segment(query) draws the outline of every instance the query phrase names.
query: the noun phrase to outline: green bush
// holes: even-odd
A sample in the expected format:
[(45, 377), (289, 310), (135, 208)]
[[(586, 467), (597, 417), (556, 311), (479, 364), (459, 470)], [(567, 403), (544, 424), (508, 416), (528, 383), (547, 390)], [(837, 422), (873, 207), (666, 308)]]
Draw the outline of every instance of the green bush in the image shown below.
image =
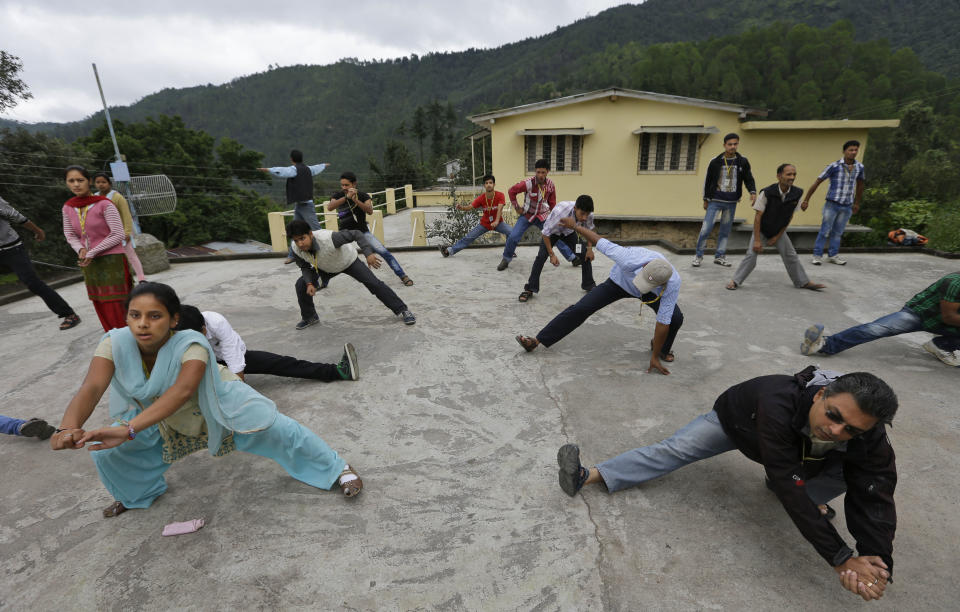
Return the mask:
[(953, 252), (960, 252), (960, 203), (956, 203), (935, 216), (935, 221), (931, 223), (925, 235), (928, 237), (929, 241), (927, 246), (934, 249)]

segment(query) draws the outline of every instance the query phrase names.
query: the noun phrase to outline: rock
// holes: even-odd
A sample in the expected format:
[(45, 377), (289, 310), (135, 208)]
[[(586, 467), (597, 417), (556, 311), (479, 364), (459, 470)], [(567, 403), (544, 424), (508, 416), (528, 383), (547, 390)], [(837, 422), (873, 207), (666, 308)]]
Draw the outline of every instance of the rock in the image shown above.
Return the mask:
[(135, 250), (140, 260), (146, 275), (152, 274), (169, 269), (170, 265), (165, 246), (162, 242), (150, 234), (143, 233), (136, 236), (136, 245)]

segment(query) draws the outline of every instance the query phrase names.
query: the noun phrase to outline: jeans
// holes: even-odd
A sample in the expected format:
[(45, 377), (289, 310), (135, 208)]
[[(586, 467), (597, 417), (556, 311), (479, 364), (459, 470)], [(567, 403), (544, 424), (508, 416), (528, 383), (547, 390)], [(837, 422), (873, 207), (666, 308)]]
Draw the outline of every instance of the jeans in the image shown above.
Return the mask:
[[(386, 306), (396, 315), (408, 309), (405, 303), (382, 281), (373, 274), (358, 258), (347, 268), (341, 272), (346, 274), (361, 283)], [(306, 291), (307, 281), (301, 276), (296, 282), (296, 292), (302, 320), (308, 320), (317, 314), (313, 299)], [(321, 270), (320, 275), (321, 280), (324, 284), (339, 273), (329, 274)]]
[[(504, 259), (511, 260), (515, 258), (515, 250), (527, 229), (532, 225), (542, 229), (544, 222), (536, 218), (532, 221), (528, 220), (525, 216), (521, 215), (507, 238), (503, 254)], [(575, 256), (569, 247), (565, 244), (561, 243), (556, 245), (562, 256), (568, 261), (573, 260)]]
[(399, 263), (396, 259), (387, 249), (375, 236), (372, 232), (368, 231), (363, 235), (374, 250), (376, 254), (380, 255), (398, 277), (402, 278), (406, 275)]
[(719, 228), (715, 253), (715, 258), (724, 257), (729, 235), (731, 230), (737, 203), (710, 199), (696, 246), (696, 257), (703, 257), (705, 243), (714, 226), (717, 212), (721, 212), (721, 219)]
[[(539, 282), (543, 267), (548, 257), (548, 252), (545, 244), (541, 241), (540, 247), (538, 253), (531, 269), (530, 275), (526, 284), (523, 290), (535, 293), (539, 292)], [(584, 290), (589, 290), (596, 285), (592, 275), (592, 262), (584, 259), (581, 265), (581, 288)], [(565, 236), (558, 234), (550, 236), (551, 244), (556, 245), (566, 243), (572, 252), (578, 240), (578, 233), (572, 232)]]
[(286, 377), (320, 380), (326, 382), (337, 381), (342, 379), (335, 365), (331, 364), (310, 362), (292, 357), (279, 355), (263, 351), (256, 351), (246, 350), (244, 358), (246, 364), (244, 374), (265, 374)]
[[(308, 202), (298, 202), (294, 204), (294, 209), (293, 218), (305, 221), (310, 226), (311, 230), (317, 230), (322, 228), (317, 216), (315, 204), (312, 201)], [(294, 256), (291, 246), (288, 250), (288, 258), (292, 259)]]
[[(617, 300), (634, 297), (609, 278), (581, 298), (577, 303), (568, 307), (547, 324), (537, 335), (537, 340), (545, 346), (549, 347), (563, 338), (579, 326), (594, 313)], [(667, 337), (661, 349), (661, 357), (669, 354), (677, 334), (683, 323), (683, 315), (678, 305), (675, 305)], [(646, 305), (658, 312), (661, 301), (657, 300)], [(656, 296), (652, 293), (647, 293), (642, 296), (643, 301), (652, 301)]]
[(52, 289), (38, 277), (24, 246), (20, 246), (0, 251), (0, 263), (7, 266), (29, 290), (41, 298), (49, 309), (61, 318), (74, 314), (73, 310), (58, 293)]
[(22, 419), (18, 419), (11, 417), (0, 415), (0, 433), (11, 435), (19, 435), (19, 429), (26, 421)]
[(874, 321), (849, 328), (838, 333), (826, 337), (824, 344), (818, 352), (826, 354), (835, 354), (855, 346), (881, 338), (919, 331), (928, 331), (941, 334), (944, 338), (957, 337), (947, 330), (930, 330), (923, 327), (921, 317), (905, 306), (900, 311), (883, 316)]
[(476, 226), (465, 236), (452, 245), (448, 250), (449, 255), (453, 255), (457, 252), (465, 248), (475, 241), (475, 240), (489, 231), (496, 231), (507, 237), (511, 235), (512, 227), (504, 222), (501, 221), (493, 230), (491, 230), (480, 224)]
[[(666, 439), (653, 445), (631, 450), (596, 465), (610, 493), (655, 479), (694, 462), (733, 450), (737, 447), (724, 432), (716, 412), (712, 411), (698, 417)], [(836, 461), (830, 463), (815, 477), (805, 482), (808, 495), (817, 505), (826, 503), (847, 489), (842, 477), (842, 462)]]
[[(785, 231), (775, 244), (787, 271), (795, 287), (799, 288), (803, 287), (809, 283), (809, 279), (806, 275), (796, 251), (788, 235)], [(737, 285), (741, 285), (755, 267), (757, 258), (759, 254), (752, 250), (752, 242), (748, 247), (746, 255), (739, 265), (734, 275), (733, 280)], [(761, 233), (760, 238), (766, 247), (767, 240)], [(758, 238), (755, 232), (752, 237), (754, 241)]]
[(841, 205), (826, 199), (823, 210), (821, 226), (815, 241), (812, 254), (816, 257), (822, 256), (825, 243), (829, 236), (828, 256), (832, 257), (838, 254), (841, 243), (842, 235), (852, 214), (852, 205)]

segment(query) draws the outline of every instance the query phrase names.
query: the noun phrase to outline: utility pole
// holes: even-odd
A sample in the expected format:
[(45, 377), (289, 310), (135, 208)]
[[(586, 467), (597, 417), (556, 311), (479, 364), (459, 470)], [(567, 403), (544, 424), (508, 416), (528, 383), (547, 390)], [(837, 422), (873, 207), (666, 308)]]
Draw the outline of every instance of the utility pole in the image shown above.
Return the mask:
[(102, 102), (109, 132), (115, 152), (115, 162), (110, 163), (112, 178), (113, 182), (122, 182), (125, 194), (131, 213), (135, 232), (139, 234), (141, 231), (135, 204), (130, 195), (129, 186), (130, 177), (129, 170), (120, 153), (111, 118), (97, 69), (96, 65), (94, 62), (92, 65), (97, 85)]

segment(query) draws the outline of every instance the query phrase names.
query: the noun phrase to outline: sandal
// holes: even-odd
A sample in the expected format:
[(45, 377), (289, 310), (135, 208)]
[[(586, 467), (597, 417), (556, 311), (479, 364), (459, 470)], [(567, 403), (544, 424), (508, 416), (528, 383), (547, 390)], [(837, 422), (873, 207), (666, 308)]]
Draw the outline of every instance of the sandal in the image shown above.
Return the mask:
[[(675, 354), (671, 351), (667, 353), (660, 355), (660, 359), (666, 362), (671, 363), (675, 361)], [(651, 340), (650, 346), (650, 350), (653, 351), (653, 340)]]
[(59, 327), (61, 331), (73, 328), (80, 323), (80, 319), (78, 315), (74, 314), (65, 316)]
[(726, 285), (726, 289), (731, 290), (735, 290), (739, 288), (739, 284), (732, 280)]
[(400, 279), (404, 286), (410, 286), (414, 285), (414, 282), (409, 277), (405, 275)]
[(104, 518), (110, 518), (115, 517), (127, 511), (129, 509), (123, 505), (120, 501), (115, 501), (115, 502), (103, 510), (103, 514)]
[[(828, 504), (823, 504), (825, 511), (821, 510), (821, 514), (828, 520), (833, 520), (836, 515), (836, 511)], [(820, 508), (818, 505), (818, 511)]]
[[(359, 476), (349, 465), (345, 465), (343, 470), (338, 478), (337, 483), (341, 488), (343, 495), (348, 498), (353, 497), (359, 494), (364, 486)], [(353, 478), (346, 480), (343, 479), (348, 476), (353, 476)]]
[(519, 303), (520, 302), (527, 302), (533, 296), (533, 292), (532, 291), (528, 291), (524, 290), (526, 291), (522, 291), (518, 298)]
[(518, 343), (528, 352), (531, 352), (536, 349), (539, 344), (539, 342), (534, 338), (529, 337), (521, 335), (517, 335), (515, 338)]
[(801, 287), (802, 288), (810, 290), (819, 292), (823, 290), (826, 286), (822, 284), (812, 282), (808, 282), (807, 284)]

